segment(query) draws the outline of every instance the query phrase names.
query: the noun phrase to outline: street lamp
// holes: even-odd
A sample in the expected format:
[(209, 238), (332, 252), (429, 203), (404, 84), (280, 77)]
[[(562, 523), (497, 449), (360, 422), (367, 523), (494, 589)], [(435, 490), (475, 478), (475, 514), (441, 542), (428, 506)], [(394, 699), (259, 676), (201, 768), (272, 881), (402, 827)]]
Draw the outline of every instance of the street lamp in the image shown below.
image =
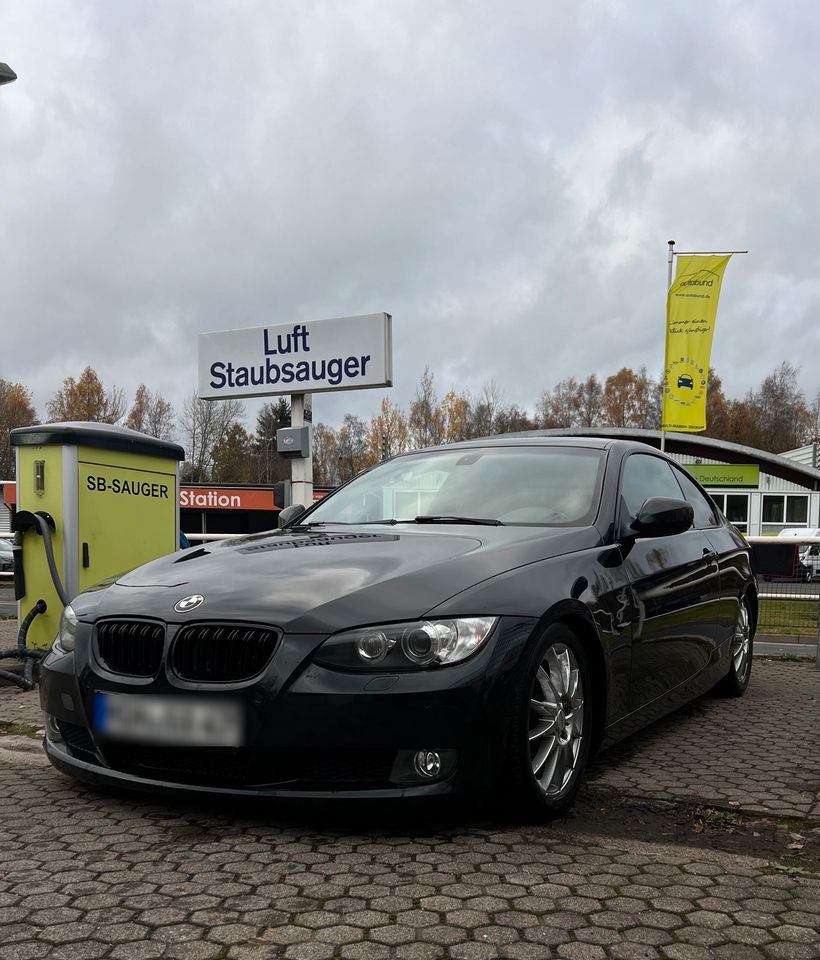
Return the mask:
[(17, 79), (16, 73), (5, 63), (0, 62), (0, 85), (9, 83)]

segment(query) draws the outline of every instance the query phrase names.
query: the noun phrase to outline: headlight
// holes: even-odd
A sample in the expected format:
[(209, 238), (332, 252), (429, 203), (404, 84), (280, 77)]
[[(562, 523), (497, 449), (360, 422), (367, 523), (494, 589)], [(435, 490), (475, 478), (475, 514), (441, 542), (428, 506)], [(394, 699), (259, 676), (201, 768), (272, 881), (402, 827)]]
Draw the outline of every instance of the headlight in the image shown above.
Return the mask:
[(55, 642), (64, 652), (70, 652), (74, 650), (76, 629), (79, 621), (72, 607), (68, 604), (62, 613), (59, 632)]
[(497, 621), (498, 617), (467, 617), (447, 620), (431, 620), (366, 627), (338, 634), (325, 642), (315, 656), (315, 662), (332, 667), (350, 670), (376, 669), (384, 671), (416, 669), (432, 666), (445, 666), (462, 661), (474, 654), (486, 641)]

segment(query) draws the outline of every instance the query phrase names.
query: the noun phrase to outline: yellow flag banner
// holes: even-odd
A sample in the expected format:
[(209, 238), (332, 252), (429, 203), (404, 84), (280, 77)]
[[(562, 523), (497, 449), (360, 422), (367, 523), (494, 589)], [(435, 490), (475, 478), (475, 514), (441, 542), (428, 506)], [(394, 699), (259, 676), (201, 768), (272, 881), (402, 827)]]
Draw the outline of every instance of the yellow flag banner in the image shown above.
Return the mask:
[(712, 341), (722, 278), (731, 255), (717, 256), (678, 256), (676, 277), (668, 293), (662, 427), (664, 431), (699, 432), (706, 429), (706, 400)]

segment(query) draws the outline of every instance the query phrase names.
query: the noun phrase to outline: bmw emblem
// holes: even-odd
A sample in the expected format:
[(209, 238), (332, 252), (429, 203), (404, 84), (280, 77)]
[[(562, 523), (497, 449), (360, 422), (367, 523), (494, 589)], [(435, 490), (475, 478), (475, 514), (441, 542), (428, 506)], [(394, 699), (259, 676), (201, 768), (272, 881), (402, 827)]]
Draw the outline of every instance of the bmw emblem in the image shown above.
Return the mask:
[(205, 600), (204, 596), (200, 595), (192, 595), (182, 599), (175, 604), (174, 610), (179, 613), (184, 613), (199, 607)]

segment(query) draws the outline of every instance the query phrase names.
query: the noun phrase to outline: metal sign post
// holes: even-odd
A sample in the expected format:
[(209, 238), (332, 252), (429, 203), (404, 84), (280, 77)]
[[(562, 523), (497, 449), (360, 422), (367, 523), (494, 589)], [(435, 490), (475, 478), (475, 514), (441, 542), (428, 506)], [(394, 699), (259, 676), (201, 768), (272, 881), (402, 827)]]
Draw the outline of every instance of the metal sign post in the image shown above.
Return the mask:
[[(667, 288), (667, 294), (672, 285), (673, 275), (674, 248), (675, 240), (668, 240), (668, 265)], [(663, 429), (663, 406), (662, 409), (661, 417), (662, 421), (661, 438), (660, 448), (661, 452), (665, 452), (665, 441), (666, 433)], [(665, 373), (664, 375), (664, 386), (665, 384)]]
[[(291, 503), (296, 504), (301, 504), (307, 509), (313, 504), (313, 480), (312, 441), (309, 446), (309, 456), (305, 458), (297, 457), (292, 460), (292, 486)], [(298, 428), (307, 425), (312, 437), (312, 425), (306, 424), (305, 417), (306, 402), (310, 404), (310, 396), (305, 394), (292, 394), (291, 399), (291, 428)]]

